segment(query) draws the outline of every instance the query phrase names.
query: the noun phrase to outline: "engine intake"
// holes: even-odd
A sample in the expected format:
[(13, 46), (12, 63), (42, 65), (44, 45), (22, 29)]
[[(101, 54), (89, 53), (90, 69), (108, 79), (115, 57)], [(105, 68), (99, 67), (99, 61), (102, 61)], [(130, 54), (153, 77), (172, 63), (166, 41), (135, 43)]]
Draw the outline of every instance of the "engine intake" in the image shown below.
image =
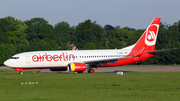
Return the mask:
[(86, 64), (84, 63), (70, 63), (69, 65), (68, 63), (68, 68), (70, 72), (74, 72), (85, 71), (86, 69)]

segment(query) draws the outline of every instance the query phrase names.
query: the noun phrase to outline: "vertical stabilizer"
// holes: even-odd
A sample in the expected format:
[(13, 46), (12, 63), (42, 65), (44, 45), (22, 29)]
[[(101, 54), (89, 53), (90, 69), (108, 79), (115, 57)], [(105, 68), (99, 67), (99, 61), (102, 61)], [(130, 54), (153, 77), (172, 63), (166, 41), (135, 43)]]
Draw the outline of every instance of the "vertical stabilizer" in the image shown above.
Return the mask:
[(146, 50), (150, 51), (154, 50), (155, 46), (158, 33), (160, 21), (162, 19), (158, 18), (155, 18), (147, 28), (143, 34), (140, 38), (136, 43), (132, 50), (132, 52), (128, 55), (133, 55), (137, 54), (136, 55), (141, 51), (141, 52), (145, 50), (148, 51)]

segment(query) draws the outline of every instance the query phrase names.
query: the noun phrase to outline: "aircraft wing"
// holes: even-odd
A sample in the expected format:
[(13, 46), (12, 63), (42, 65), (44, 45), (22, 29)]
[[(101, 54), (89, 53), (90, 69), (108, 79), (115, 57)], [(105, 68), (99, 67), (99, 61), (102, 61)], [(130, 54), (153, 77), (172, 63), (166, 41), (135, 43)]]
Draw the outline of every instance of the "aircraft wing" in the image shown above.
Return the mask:
[(152, 51), (148, 51), (145, 53), (150, 53), (151, 54), (159, 52), (163, 52), (164, 51), (178, 49), (176, 48), (172, 48), (168, 49), (158, 50)]
[[(98, 60), (84, 61), (84, 63), (89, 65), (92, 66), (96, 67), (96, 66), (100, 65), (101, 67), (102, 64), (109, 65), (106, 63), (115, 63), (116, 65), (116, 61), (120, 59), (131, 58), (140, 56), (141, 54), (144, 50), (144, 48), (141, 49), (141, 50), (137, 55), (133, 56), (127, 56), (123, 57), (115, 58), (106, 59)], [(152, 54), (155, 53), (169, 50), (178, 49), (176, 48), (172, 48), (168, 49), (159, 50), (151, 51), (147, 51), (146, 53)]]
[(126, 57), (113, 58), (109, 59), (95, 60), (88, 61), (84, 61), (85, 64), (87, 64), (91, 66), (95, 66), (95, 68), (98, 64), (99, 65), (101, 66), (102, 64), (109, 65), (106, 63), (115, 63), (116, 64), (115, 60), (116, 61), (119, 59), (131, 58), (135, 56), (124, 56)]

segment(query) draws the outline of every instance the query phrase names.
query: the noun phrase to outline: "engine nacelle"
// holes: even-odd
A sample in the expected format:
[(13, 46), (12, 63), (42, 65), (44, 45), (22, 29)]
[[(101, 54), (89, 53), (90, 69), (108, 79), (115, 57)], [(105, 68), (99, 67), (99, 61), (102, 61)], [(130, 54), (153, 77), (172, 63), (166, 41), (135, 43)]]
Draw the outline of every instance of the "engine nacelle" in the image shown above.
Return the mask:
[(71, 63), (67, 65), (69, 66), (68, 67), (69, 71), (73, 72), (84, 71), (86, 70), (86, 64), (84, 63)]

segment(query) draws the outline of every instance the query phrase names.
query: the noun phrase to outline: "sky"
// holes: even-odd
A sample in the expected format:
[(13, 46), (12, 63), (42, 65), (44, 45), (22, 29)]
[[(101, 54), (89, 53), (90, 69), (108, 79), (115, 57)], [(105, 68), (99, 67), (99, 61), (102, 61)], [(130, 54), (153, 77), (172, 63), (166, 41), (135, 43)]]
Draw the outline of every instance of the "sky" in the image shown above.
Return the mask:
[(125, 26), (137, 29), (145, 29), (150, 23), (153, 19), (157, 17), (161, 18), (161, 22), (164, 24), (169, 24), (171, 25), (180, 20), (180, 0), (1, 0), (0, 5), (0, 18), (5, 18), (3, 17), (11, 16), (15, 18), (16, 19), (24, 21), (29, 20), (36, 17), (40, 17), (43, 18), (49, 22), (49, 24), (54, 25), (60, 22), (65, 21), (71, 25), (69, 26), (75, 26), (82, 22), (90, 18), (92, 22), (97, 21), (95, 22), (103, 27), (108, 24), (114, 26), (127, 27)]

